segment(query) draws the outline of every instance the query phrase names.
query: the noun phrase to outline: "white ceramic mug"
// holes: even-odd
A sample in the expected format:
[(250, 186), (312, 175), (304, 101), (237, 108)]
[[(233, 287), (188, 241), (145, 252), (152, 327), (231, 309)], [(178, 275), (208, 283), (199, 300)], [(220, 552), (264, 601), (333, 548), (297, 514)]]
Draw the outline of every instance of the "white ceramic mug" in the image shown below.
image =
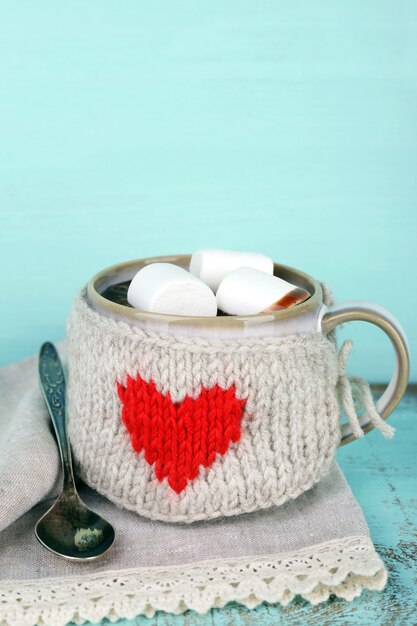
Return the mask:
[[(346, 412), (350, 423), (341, 425), (340, 394), (347, 409), (353, 404), (352, 386), (342, 371), (343, 365), (332, 331), (339, 323), (355, 320), (368, 321), (384, 329), (393, 344), (397, 362), (392, 378), (376, 408), (385, 419), (397, 405), (406, 388), (409, 366), (406, 339), (397, 321), (383, 307), (361, 301), (332, 306), (318, 281), (297, 270), (275, 263), (274, 273), (311, 293), (310, 299), (290, 308), (256, 315), (196, 317), (150, 313), (128, 306), (126, 295), (130, 280), (143, 265), (156, 262), (170, 262), (188, 268), (190, 255), (147, 258), (115, 266), (98, 273), (76, 296), (68, 321), (68, 430), (77, 469), (84, 482), (122, 507), (153, 519), (185, 523), (260, 510), (286, 502), (313, 487), (330, 469), (337, 446), (363, 434), (355, 410)], [(371, 400), (362, 419), (363, 431), (368, 432), (375, 424), (384, 427)]]

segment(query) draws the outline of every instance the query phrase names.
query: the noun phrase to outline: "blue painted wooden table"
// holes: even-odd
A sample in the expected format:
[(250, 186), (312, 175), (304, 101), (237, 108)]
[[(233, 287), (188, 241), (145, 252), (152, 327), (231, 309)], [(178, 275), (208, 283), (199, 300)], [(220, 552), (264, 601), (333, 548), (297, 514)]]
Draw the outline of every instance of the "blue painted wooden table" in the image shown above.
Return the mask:
[(287, 607), (263, 604), (251, 611), (236, 604), (230, 604), (222, 609), (214, 609), (203, 616), (191, 611), (177, 617), (160, 612), (151, 619), (141, 616), (131, 620), (120, 620), (116, 626), (248, 626), (319, 624), (323, 626), (389, 626), (415, 626), (417, 622), (417, 476), (416, 466), (417, 446), (417, 386), (412, 386), (389, 421), (397, 428), (394, 440), (386, 441), (379, 432), (373, 431), (364, 438), (338, 450), (338, 461), (356, 497), (363, 509), (376, 547), (386, 565), (389, 575), (388, 584), (383, 592), (364, 592), (361, 597), (351, 602), (335, 599), (313, 607), (308, 602), (296, 599)]

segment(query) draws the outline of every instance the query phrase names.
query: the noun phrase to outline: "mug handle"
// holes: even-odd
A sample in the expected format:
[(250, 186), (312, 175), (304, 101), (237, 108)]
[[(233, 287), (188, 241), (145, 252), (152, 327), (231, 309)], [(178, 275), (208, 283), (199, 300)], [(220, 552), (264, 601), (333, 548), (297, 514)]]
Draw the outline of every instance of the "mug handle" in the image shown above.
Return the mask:
[[(390, 339), (395, 353), (396, 361), (393, 375), (386, 389), (376, 404), (377, 411), (384, 420), (389, 416), (399, 403), (406, 390), (409, 376), (409, 353), (407, 341), (401, 325), (391, 313), (383, 307), (373, 302), (358, 300), (329, 306), (323, 305), (321, 316), (321, 328), (323, 333), (327, 334), (340, 324), (352, 321), (364, 321), (369, 322), (384, 330)], [(340, 446), (356, 439), (349, 424), (343, 424), (341, 428), (342, 433)], [(367, 433), (374, 428), (372, 422), (366, 419), (366, 415), (359, 418), (363, 431)]]

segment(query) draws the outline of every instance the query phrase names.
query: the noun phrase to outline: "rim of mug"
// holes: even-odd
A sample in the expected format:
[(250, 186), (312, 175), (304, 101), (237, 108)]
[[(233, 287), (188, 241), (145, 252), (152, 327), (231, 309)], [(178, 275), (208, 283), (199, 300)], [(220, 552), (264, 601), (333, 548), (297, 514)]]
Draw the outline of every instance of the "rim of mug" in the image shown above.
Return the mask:
[[(304, 272), (293, 267), (274, 262), (274, 274), (292, 282), (297, 286), (306, 288), (311, 294), (309, 298), (303, 302), (294, 306), (271, 312), (263, 312), (247, 315), (192, 316), (151, 312), (117, 303), (102, 296), (102, 292), (110, 286), (132, 279), (136, 272), (143, 267), (152, 263), (173, 263), (188, 270), (191, 254), (182, 254), (180, 255), (168, 255), (142, 258), (119, 263), (106, 267), (95, 274), (87, 283), (87, 297), (90, 303), (110, 314), (133, 321), (176, 323), (205, 324), (220, 326), (230, 326), (237, 323), (260, 323), (274, 320), (278, 321), (305, 314), (317, 309), (323, 302), (323, 294), (320, 282)], [(293, 276), (297, 277), (295, 283)]]

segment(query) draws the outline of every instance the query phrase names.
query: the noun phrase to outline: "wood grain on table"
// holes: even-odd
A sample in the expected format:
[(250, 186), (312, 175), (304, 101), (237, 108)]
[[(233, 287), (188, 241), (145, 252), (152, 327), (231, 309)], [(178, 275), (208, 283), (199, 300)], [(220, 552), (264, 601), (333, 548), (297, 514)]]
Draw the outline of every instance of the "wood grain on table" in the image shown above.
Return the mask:
[(365, 592), (351, 603), (335, 598), (314, 607), (302, 599), (296, 599), (288, 606), (262, 604), (251, 611), (232, 602), (222, 609), (214, 609), (203, 615), (190, 611), (178, 616), (161, 612), (150, 618), (139, 616), (132, 620), (119, 620), (118, 626), (266, 626), (285, 624), (289, 626), (319, 625), (324, 626), (389, 626), (415, 626), (417, 622), (417, 479), (416, 463), (417, 451), (417, 386), (412, 386), (389, 421), (397, 429), (393, 440), (385, 440), (378, 431), (373, 431), (362, 439), (340, 448), (338, 452), (338, 462), (365, 514), (374, 543), (388, 570), (388, 584), (383, 592)]

